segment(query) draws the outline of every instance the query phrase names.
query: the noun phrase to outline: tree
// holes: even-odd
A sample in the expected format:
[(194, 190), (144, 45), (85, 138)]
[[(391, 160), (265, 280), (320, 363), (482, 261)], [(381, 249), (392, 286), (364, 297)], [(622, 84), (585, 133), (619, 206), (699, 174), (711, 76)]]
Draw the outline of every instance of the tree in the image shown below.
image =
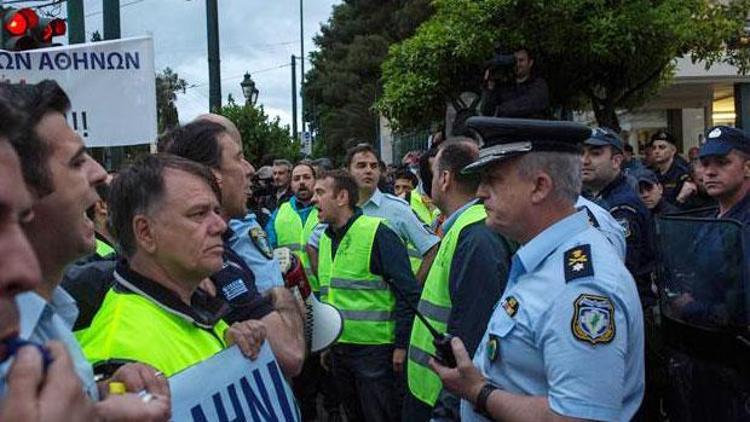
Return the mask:
[(177, 98), (176, 93), (179, 91), (184, 93), (187, 87), (187, 82), (183, 79), (179, 78), (178, 74), (173, 72), (171, 68), (167, 67), (161, 73), (156, 75), (156, 89), (157, 109), (158, 129), (160, 133), (179, 125), (178, 112), (175, 103)]
[(352, 142), (373, 142), (376, 137), (379, 118), (373, 106), (382, 89), (379, 82), (381, 75), (381, 66), (390, 45), (411, 35), (419, 24), (433, 13), (429, 0), (346, 0), (334, 7), (329, 22), (321, 27), (321, 34), (313, 39), (319, 50), (310, 54), (312, 69), (307, 73), (303, 93), (305, 100), (305, 117), (316, 134), (316, 145), (322, 145), (326, 148), (315, 147), (316, 152), (335, 158), (343, 156), (345, 150)]
[(744, 33), (745, 20), (750, 9), (750, 0), (715, 1), (711, 0), (565, 0), (518, 1), (514, 0), (434, 0), (435, 13), (412, 37), (391, 47), (383, 68), (384, 93), (377, 106), (397, 129), (420, 127), (443, 116), (446, 101), (455, 100), (462, 91), (478, 92), (483, 63), (492, 56), (495, 46), (508, 51), (523, 45), (536, 54), (535, 66), (547, 80), (554, 105), (570, 110), (592, 109), (600, 125), (620, 129), (616, 110), (630, 108), (641, 104), (673, 77), (675, 58), (689, 55), (693, 61), (704, 60), (707, 67), (718, 62), (734, 63), (744, 74), (750, 66), (748, 50), (726, 48), (726, 43)]
[(251, 162), (260, 165), (267, 157), (286, 158), (295, 161), (300, 149), (299, 143), (293, 141), (289, 134), (290, 130), (288, 126), (282, 126), (278, 117), (271, 120), (265, 113), (263, 106), (254, 106), (248, 103), (241, 105), (236, 104), (234, 100), (230, 99), (227, 104), (221, 107), (217, 114), (225, 116), (235, 124), (240, 132), (242, 138), (244, 153), (247, 159)]

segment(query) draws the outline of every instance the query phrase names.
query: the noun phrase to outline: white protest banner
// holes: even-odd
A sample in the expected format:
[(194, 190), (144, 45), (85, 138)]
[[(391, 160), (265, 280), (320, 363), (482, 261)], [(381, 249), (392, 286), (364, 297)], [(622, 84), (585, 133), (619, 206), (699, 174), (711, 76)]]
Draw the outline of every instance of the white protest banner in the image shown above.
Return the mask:
[(140, 37), (16, 52), (0, 50), (0, 80), (16, 83), (36, 83), (45, 79), (56, 80), (70, 98), (73, 107), (67, 116), (69, 125), (79, 133), (88, 147), (120, 146), (153, 143), (157, 134), (157, 122), (153, 40), (149, 37)]
[(244, 357), (236, 345), (231, 347), (202, 362), (172, 376), (169, 380), (172, 404), (172, 420), (200, 422), (209, 421), (275, 421), (300, 422), (300, 415), (292, 392), (285, 380), (266, 341), (262, 347), (257, 359), (252, 361)]

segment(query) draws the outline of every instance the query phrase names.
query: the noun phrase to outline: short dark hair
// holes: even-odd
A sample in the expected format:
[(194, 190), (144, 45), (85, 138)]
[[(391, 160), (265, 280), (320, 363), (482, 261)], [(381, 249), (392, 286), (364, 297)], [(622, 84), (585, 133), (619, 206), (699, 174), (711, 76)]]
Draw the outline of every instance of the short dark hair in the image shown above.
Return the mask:
[(287, 167), (290, 171), (294, 168), (292, 164), (289, 160), (285, 159), (274, 159), (272, 163), (273, 166), (282, 166)]
[(298, 162), (292, 167), (290, 174), (292, 172), (293, 172), (296, 167), (303, 166), (307, 167), (312, 171), (313, 177), (313, 178), (317, 178), (317, 173), (315, 169), (312, 161), (308, 160), (302, 160)]
[(438, 171), (450, 171), (459, 186), (465, 192), (476, 192), (480, 183), (480, 179), (475, 173), (467, 174), (462, 174), (462, 169), (473, 162), (478, 158), (478, 149), (468, 140), (448, 140), (440, 145), (438, 155), (439, 159), (436, 164)]
[(354, 155), (365, 152), (373, 154), (380, 162), (378, 155), (372, 145), (365, 143), (360, 143), (353, 147), (348, 149), (346, 153), (345, 160), (345, 164), (347, 169), (349, 168), (353, 159)]
[(130, 166), (121, 171), (112, 182), (109, 201), (111, 224), (113, 234), (117, 239), (120, 251), (124, 256), (129, 257), (135, 253), (136, 249), (135, 235), (133, 231), (132, 222), (135, 216), (149, 211), (152, 207), (163, 199), (165, 192), (164, 174), (166, 169), (170, 169), (182, 171), (198, 177), (206, 182), (220, 201), (221, 196), (218, 183), (213, 174), (206, 166), (178, 156), (167, 154), (145, 155)]
[(217, 123), (205, 120), (198, 120), (176, 128), (160, 138), (160, 152), (164, 152), (188, 159), (199, 163), (211, 168), (218, 169), (221, 165), (221, 161), (222, 149), (218, 139), (219, 135), (223, 133), (228, 133), (226, 127)]
[[(20, 126), (16, 135), (9, 138), (20, 160), (24, 180), (38, 198), (53, 192), (54, 188), (48, 162), (52, 149), (47, 142), (39, 137), (35, 128), (48, 113), (60, 113), (65, 115), (70, 108), (70, 101), (66, 93), (55, 81), (45, 80), (35, 84), (18, 84), (0, 83), (0, 96), (20, 118)], [(1, 120), (5, 120), (5, 111)]]
[(342, 169), (337, 169), (324, 172), (318, 177), (319, 181), (330, 177), (333, 181), (334, 194), (336, 195), (343, 190), (347, 191), (349, 198), (349, 205), (352, 210), (355, 208), (359, 200), (358, 187), (355, 180), (351, 174)]
[(409, 170), (405, 168), (399, 168), (396, 172), (394, 176), (394, 180), (403, 179), (408, 179), (412, 184), (412, 186), (416, 188), (419, 183), (419, 179), (414, 173)]

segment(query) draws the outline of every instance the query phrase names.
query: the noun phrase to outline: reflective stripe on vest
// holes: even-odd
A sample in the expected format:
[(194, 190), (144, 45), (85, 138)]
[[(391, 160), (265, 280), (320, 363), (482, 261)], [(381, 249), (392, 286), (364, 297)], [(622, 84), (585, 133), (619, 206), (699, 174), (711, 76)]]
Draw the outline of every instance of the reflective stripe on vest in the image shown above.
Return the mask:
[(381, 277), (370, 272), (370, 260), (377, 230), (382, 221), (378, 218), (361, 215), (356, 219), (343, 237), (333, 259), (331, 255), (333, 243), (327, 233), (322, 236), (319, 245), (319, 274), (321, 300), (334, 306), (343, 314), (344, 326), (339, 342), (357, 344), (392, 344), (395, 337), (395, 297)]
[[(483, 205), (473, 205), (462, 213), (444, 236), (427, 277), (418, 307), (435, 329), (441, 332), (446, 332), (452, 304), (450, 296), (450, 271), (453, 258), (461, 232), (466, 226), (486, 219), (486, 214)], [(435, 353), (435, 349), (432, 343), (433, 337), (423, 323), (415, 318), (412, 328), (408, 356), (407, 369), (409, 389), (414, 396), (430, 406), (434, 406), (442, 387), (441, 381), (437, 376), (427, 365), (428, 356)]]

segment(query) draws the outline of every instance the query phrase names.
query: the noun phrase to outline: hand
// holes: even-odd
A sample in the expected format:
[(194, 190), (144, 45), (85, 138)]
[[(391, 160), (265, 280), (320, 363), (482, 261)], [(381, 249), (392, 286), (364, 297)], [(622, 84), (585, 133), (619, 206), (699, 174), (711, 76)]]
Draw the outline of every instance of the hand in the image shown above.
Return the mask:
[(170, 394), (169, 385), (166, 379), (161, 373), (151, 366), (141, 363), (129, 363), (119, 368), (107, 382), (121, 382), (125, 385), (128, 392), (138, 393), (145, 390), (149, 393), (162, 396), (169, 398)]
[(406, 349), (399, 348), (395, 348), (393, 352), (392, 360), (393, 370), (396, 373), (401, 373), (404, 368), (404, 364), (406, 357)]
[(292, 263), (292, 259), (291, 257), (292, 253), (290, 249), (285, 247), (281, 247), (283, 248), (278, 248), (273, 250), (273, 255), (279, 264), (282, 274), (286, 274), (290, 268)]
[(457, 362), (457, 368), (451, 368), (444, 366), (437, 362), (434, 358), (430, 358), (429, 363), (430, 367), (437, 373), (446, 389), (473, 403), (485, 382), (484, 378), (477, 368), (473, 364), (463, 343), (459, 338), (454, 337), (451, 342), (452, 350)]
[(688, 180), (683, 185), (681, 189), (676, 198), (676, 202), (683, 203), (698, 191), (697, 185), (693, 182)]
[(290, 258), (290, 262), (288, 270), (284, 274), (285, 286), (292, 290), (297, 289), (304, 300), (310, 295), (311, 289), (305, 270), (300, 260), (296, 256), (292, 255)]
[(225, 332), (225, 340), (230, 345), (236, 344), (245, 356), (253, 360), (257, 358), (260, 348), (266, 337), (266, 327), (261, 321), (253, 320), (238, 322), (231, 325), (229, 329)]
[(80, 381), (65, 348), (61, 343), (52, 341), (46, 345), (54, 359), (45, 374), (41, 355), (35, 347), (23, 347), (17, 353), (6, 379), (7, 390), (5, 399), (0, 407), (0, 421), (89, 421), (95, 418), (93, 404), (85, 395)]
[(139, 422), (143, 421), (152, 422), (164, 422), (168, 421), (171, 415), (171, 402), (169, 396), (157, 394), (151, 394), (147, 402), (139, 394), (127, 393), (128, 394), (111, 395), (104, 400), (99, 402), (95, 405), (96, 413), (100, 420), (105, 421), (126, 421)]

